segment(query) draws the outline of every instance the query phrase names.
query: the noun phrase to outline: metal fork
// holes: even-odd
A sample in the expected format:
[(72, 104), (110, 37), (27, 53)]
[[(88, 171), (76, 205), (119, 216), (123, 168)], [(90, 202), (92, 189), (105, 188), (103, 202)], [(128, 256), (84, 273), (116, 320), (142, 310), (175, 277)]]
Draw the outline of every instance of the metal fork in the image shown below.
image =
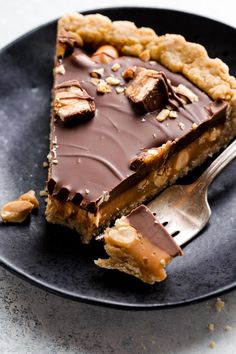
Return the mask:
[(158, 219), (172, 236), (178, 245), (181, 246), (192, 239), (196, 234), (200, 232), (209, 221), (211, 214), (211, 210), (207, 198), (208, 187), (214, 179), (222, 170), (226, 166), (236, 157), (236, 140), (233, 141), (211, 164), (195, 182), (189, 185), (173, 185), (168, 188), (152, 201), (148, 205), (148, 206), (154, 214), (156, 213)]

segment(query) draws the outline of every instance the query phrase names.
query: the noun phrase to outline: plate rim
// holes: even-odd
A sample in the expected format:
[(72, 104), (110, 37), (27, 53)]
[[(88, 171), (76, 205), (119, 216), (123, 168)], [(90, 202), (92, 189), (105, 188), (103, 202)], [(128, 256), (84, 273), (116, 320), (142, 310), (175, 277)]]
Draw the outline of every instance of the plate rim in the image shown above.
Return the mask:
[(142, 310), (157, 310), (178, 308), (179, 307), (193, 305), (214, 298), (218, 295), (222, 295), (228, 293), (236, 288), (236, 281), (229, 286), (224, 287), (208, 293), (207, 295), (202, 295), (191, 299), (174, 302), (163, 304), (154, 303), (150, 304), (135, 303), (135, 304), (103, 299), (92, 296), (80, 295), (79, 296), (69, 291), (65, 292), (56, 287), (51, 285), (49, 287), (46, 282), (41, 281), (33, 276), (30, 275), (23, 271), (19, 270), (15, 267), (11, 266), (9, 262), (5, 261), (3, 262), (0, 258), (0, 266), (7, 270), (12, 274), (16, 276), (29, 284), (62, 298), (68, 299), (92, 305), (111, 308), (119, 310), (133, 310), (137, 311)]
[[(48, 283), (41, 280), (16, 267), (1, 256), (0, 257), (0, 266), (17, 276), (28, 283), (48, 292), (58, 296), (72, 300), (94, 305), (123, 310), (149, 310), (170, 309), (182, 306), (186, 306), (195, 304), (229, 292), (236, 289), (236, 280), (231, 284), (199, 296), (188, 299), (164, 304), (156, 303), (149, 304), (135, 303), (135, 304), (124, 302), (104, 299), (89, 295), (78, 294), (64, 289), (59, 288), (54, 285), (49, 285)], [(129, 10), (141, 11), (142, 10), (155, 10), (196, 17), (218, 24), (220, 24), (230, 29), (235, 31), (236, 28), (226, 23), (204, 16), (190, 12), (166, 8), (139, 6), (112, 6), (108, 7), (96, 8), (79, 12), (82, 14), (92, 14), (106, 11)], [(20, 36), (1, 48), (0, 49), (0, 56), (11, 47), (17, 44), (32, 34), (45, 27), (55, 24), (59, 18), (55, 18), (34, 28)]]

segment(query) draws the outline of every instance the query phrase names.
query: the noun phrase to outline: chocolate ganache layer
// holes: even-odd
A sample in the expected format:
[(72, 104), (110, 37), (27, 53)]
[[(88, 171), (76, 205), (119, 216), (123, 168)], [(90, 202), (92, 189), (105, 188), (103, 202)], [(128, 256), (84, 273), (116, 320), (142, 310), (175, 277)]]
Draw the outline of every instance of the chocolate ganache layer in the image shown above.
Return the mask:
[(168, 253), (172, 257), (179, 255), (183, 255), (181, 248), (177, 245), (173, 238), (162, 225), (158, 221), (147, 207), (142, 205), (135, 209), (128, 215), (126, 217), (130, 225), (134, 227), (142, 236), (143, 238), (147, 238), (151, 244), (160, 248)]
[[(148, 173), (148, 168), (142, 171), (132, 163), (145, 149), (156, 148), (167, 142), (172, 144), (171, 153), (175, 152), (197, 137), (208, 128), (226, 120), (226, 113), (227, 103), (223, 101), (215, 101), (180, 74), (175, 74), (156, 62), (145, 62), (137, 58), (122, 56), (107, 64), (96, 63), (83, 49), (75, 48), (72, 54), (59, 61), (58, 65), (63, 65), (63, 72), (55, 71), (55, 82), (54, 91), (58, 85), (75, 79), (94, 101), (96, 106), (96, 111), (94, 117), (88, 120), (79, 120), (71, 124), (66, 124), (54, 115), (51, 130), (51, 170), (48, 185), (49, 194), (63, 201), (70, 200), (92, 210), (96, 210), (96, 201), (107, 193), (112, 197), (125, 190), (142, 178), (144, 173)], [(140, 67), (161, 72), (168, 80), (169, 86), (177, 87), (181, 84), (191, 91), (198, 99), (183, 105), (179, 99), (167, 101), (177, 106), (177, 117), (169, 118), (163, 121), (157, 119), (158, 112), (162, 109), (151, 112), (138, 112), (131, 101), (121, 89), (129, 84), (122, 74), (129, 67)], [(90, 76), (93, 71), (97, 71), (103, 80), (110, 77), (118, 80), (110, 84), (108, 93), (102, 94), (97, 93), (96, 80)], [(172, 89), (172, 98), (175, 96)], [(116, 90), (119, 85), (120, 91)]]

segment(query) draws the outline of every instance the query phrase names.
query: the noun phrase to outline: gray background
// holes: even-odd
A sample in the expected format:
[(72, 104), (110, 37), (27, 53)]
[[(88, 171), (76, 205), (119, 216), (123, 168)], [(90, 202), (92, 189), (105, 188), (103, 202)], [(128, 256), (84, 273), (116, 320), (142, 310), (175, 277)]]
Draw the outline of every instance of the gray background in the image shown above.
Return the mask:
[[(79, 303), (57, 297), (26, 283), (0, 268), (0, 353), (79, 353), (83, 354), (108, 353), (138, 353), (150, 353), (171, 354), (177, 353), (200, 354), (207, 353), (213, 350), (208, 347), (209, 341), (214, 340), (217, 345), (213, 352), (217, 354), (221, 353), (230, 354), (236, 354), (236, 290), (224, 296), (225, 306), (223, 311), (217, 312), (214, 306), (216, 299), (186, 307), (168, 310), (141, 312), (122, 311)], [(0, 0), (0, 48), (27, 31), (35, 27), (59, 16), (66, 12), (84, 10), (101, 7), (112, 6), (113, 2), (106, 0), (95, 1), (87, 0), (83, 3), (73, 0), (7, 0)], [(131, 5), (160, 7), (177, 9), (200, 14), (234, 25), (236, 6), (233, 1), (226, 0), (222, 6), (222, 2), (199, 0), (195, 2), (182, 0), (136, 1), (128, 0), (124, 1), (116, 0), (115, 5)], [(217, 325), (213, 334), (208, 330), (207, 325), (212, 321)], [(226, 324), (232, 326), (232, 330), (227, 332), (223, 329)]]

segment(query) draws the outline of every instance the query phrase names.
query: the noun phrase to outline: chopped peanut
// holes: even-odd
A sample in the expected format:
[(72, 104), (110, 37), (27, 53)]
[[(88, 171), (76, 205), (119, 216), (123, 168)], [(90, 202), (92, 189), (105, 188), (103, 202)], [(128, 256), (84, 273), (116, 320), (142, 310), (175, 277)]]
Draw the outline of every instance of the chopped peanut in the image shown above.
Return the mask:
[(116, 48), (110, 45), (104, 45), (100, 47), (99, 47), (96, 52), (92, 55), (92, 59), (97, 62), (100, 63), (105, 64), (110, 62), (119, 57), (119, 56), (118, 52)]
[(24, 194), (19, 197), (19, 200), (24, 200), (29, 202), (34, 206), (32, 207), (37, 208), (39, 205), (39, 203), (36, 197), (35, 196), (35, 191), (31, 190), (29, 191), (28, 192)]
[(11, 201), (2, 206), (1, 212), (1, 216), (4, 223), (5, 222), (20, 223), (24, 221), (34, 208), (36, 208), (39, 206), (39, 202), (35, 196), (35, 191), (31, 190), (26, 193), (20, 196), (17, 200)]
[(29, 201), (21, 200), (16, 200), (5, 204), (2, 208), (1, 211), (1, 215), (3, 222), (21, 223), (25, 220), (30, 213), (34, 207)]

